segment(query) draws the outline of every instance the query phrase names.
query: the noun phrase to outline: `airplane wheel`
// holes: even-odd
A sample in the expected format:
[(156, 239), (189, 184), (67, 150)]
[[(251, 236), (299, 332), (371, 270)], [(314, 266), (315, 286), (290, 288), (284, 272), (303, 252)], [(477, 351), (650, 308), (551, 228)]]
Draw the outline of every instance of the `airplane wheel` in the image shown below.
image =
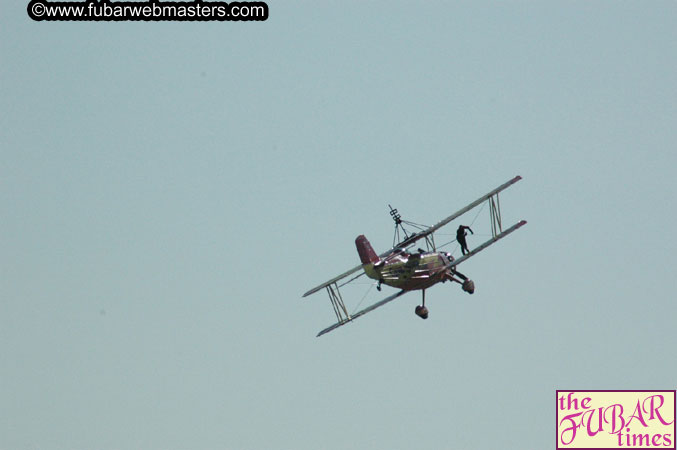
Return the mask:
[(427, 308), (425, 306), (417, 305), (415, 309), (415, 314), (422, 318), (423, 319), (427, 319), (428, 317), (429, 312)]
[(474, 282), (472, 280), (468, 279), (463, 282), (463, 283), (462, 287), (463, 291), (470, 293), (468, 294), (473, 294), (475, 290)]

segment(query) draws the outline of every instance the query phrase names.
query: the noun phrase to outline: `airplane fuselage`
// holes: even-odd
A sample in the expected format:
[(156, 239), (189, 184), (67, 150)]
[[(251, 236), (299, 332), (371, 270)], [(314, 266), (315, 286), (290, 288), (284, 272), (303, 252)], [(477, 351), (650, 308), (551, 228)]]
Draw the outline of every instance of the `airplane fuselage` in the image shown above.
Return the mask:
[(369, 277), (389, 286), (409, 291), (414, 290), (425, 289), (439, 282), (443, 282), (452, 278), (452, 274), (449, 268), (450, 257), (447, 253), (439, 252), (421, 252), (412, 254), (402, 251), (396, 251), (377, 262), (363, 265), (364, 271)]

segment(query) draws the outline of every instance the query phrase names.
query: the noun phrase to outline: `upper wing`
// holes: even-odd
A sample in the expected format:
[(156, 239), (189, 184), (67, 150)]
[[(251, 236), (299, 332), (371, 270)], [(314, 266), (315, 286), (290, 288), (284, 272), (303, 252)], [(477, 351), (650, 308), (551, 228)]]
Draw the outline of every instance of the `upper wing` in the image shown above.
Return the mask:
[(314, 288), (303, 294), (303, 297), (310, 295), (338, 281), (362, 269), (362, 265), (359, 265), (351, 269)]
[[(359, 265), (319, 285), (311, 289), (302, 296), (305, 297), (319, 291), (320, 290), (335, 283), (362, 269), (364, 265)], [(379, 255), (379, 258), (383, 258), (389, 255), (393, 252), (393, 248)], [(351, 279), (347, 282), (352, 281)]]
[(400, 247), (406, 247), (423, 238), (433, 233), (456, 218), (479, 205), (486, 200), (522, 179), (519, 175), (479, 198), (475, 201), (427, 229), (419, 233), (415, 233), (397, 245)]

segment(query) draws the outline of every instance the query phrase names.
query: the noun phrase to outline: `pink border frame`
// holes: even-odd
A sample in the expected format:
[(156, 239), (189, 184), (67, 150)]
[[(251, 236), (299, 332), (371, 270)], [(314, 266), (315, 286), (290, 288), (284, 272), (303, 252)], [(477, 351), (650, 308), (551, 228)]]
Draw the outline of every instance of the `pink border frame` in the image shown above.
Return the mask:
[(558, 426), (558, 409), (557, 402), (560, 392), (641, 392), (648, 392), (673, 393), (673, 403), (675, 411), (673, 417), (673, 447), (660, 447), (665, 450), (677, 450), (677, 390), (671, 390), (599, 390), (592, 389), (572, 390), (556, 389), (555, 406), (555, 428), (556, 450), (567, 450), (571, 449), (580, 450), (612, 450), (638, 448), (645, 448), (649, 449), (658, 447), (624, 447), (602, 448), (590, 448), (568, 447), (560, 447), (559, 445)]

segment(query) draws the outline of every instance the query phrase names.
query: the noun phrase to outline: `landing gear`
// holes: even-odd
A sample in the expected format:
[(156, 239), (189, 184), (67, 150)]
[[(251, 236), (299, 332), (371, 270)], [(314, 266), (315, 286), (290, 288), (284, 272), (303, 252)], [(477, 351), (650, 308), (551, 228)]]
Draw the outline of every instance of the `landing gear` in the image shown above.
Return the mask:
[(419, 317), (423, 319), (427, 319), (429, 314), (429, 312), (425, 305), (425, 290), (422, 290), (422, 305), (420, 305), (416, 306), (415, 310), (415, 314), (419, 316)]
[(377, 290), (380, 292), (382, 288), (381, 289), (381, 285), (383, 281), (384, 280), (380, 279), (379, 278), (377, 286)]
[[(452, 275), (450, 279), (459, 283), (462, 284), (462, 290), (470, 294), (473, 294), (475, 290), (475, 286), (473, 281), (461, 273), (454, 270), (451, 271)], [(462, 282), (454, 278), (453, 279), (453, 275), (457, 276)]]
[(424, 306), (418, 305), (417, 307), (416, 305), (415, 311), (416, 315), (417, 315), (423, 319), (427, 319), (429, 314), (428, 309)]

